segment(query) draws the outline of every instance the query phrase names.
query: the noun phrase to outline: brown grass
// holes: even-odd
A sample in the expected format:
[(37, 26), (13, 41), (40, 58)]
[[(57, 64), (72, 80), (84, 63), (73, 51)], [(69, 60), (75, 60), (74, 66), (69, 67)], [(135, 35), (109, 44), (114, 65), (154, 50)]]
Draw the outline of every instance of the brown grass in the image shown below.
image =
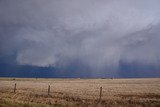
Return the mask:
[[(0, 81), (0, 99), (2, 100), (16, 102), (27, 103), (46, 104), (46, 106), (65, 106), (72, 107), (76, 106), (81, 107), (92, 107), (96, 106), (107, 107), (160, 107), (160, 80), (159, 78), (151, 79), (29, 79), (25, 78), (21, 79), (20, 78), (16, 79), (10, 78), (1, 78)], [(103, 87), (102, 94), (102, 99), (103, 100), (99, 101), (99, 95), (100, 87)], [(51, 90), (50, 95), (47, 95), (48, 85), (49, 85), (51, 86)], [(17, 84), (17, 88), (16, 93), (13, 93), (14, 86), (15, 82)]]

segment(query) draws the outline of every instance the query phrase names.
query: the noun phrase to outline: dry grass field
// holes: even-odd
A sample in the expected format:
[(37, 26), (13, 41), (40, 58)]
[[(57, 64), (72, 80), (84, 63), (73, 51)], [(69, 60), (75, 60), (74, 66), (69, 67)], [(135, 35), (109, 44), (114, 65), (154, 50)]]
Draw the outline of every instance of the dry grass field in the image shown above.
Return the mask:
[[(160, 78), (140, 79), (39, 79), (31, 78), (33, 79), (23, 78), (15, 78), (17, 79), (9, 78), (0, 78), (0, 107), (160, 107)], [(102, 96), (100, 101), (100, 99), (100, 87), (102, 87)], [(14, 86), (16, 82), (16, 91), (14, 94)], [(50, 84), (50, 92), (48, 96), (48, 87)]]

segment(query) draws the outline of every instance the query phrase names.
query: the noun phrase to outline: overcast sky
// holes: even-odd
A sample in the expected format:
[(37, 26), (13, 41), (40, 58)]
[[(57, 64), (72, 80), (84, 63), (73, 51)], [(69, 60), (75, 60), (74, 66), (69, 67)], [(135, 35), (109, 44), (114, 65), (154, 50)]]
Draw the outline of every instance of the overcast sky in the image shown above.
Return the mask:
[[(160, 0), (0, 0), (0, 64), (5, 64), (10, 68), (10, 64), (17, 66), (28, 66), (50, 68), (56, 68), (61, 69), (65, 72), (73, 68), (79, 74), (83, 73), (87, 75), (116, 75), (114, 76), (124, 75), (122, 71), (128, 72), (127, 75), (139, 75), (137, 74), (145, 75), (146, 70), (147, 75), (154, 74), (160, 76), (160, 4)], [(0, 74), (4, 73), (5, 71), (2, 65), (0, 66)], [(69, 72), (71, 76), (73, 72)]]

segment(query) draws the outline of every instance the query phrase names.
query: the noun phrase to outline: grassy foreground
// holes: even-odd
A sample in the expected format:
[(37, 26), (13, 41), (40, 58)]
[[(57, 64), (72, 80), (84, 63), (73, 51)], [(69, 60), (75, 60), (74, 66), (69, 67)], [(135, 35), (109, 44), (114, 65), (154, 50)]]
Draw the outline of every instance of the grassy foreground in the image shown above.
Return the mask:
[[(0, 78), (0, 107), (160, 107), (160, 80), (159, 78), (151, 79), (25, 79), (21, 78), (17, 79), (5, 78)], [(101, 101), (99, 101), (100, 89), (100, 87), (103, 87)], [(16, 92), (14, 92), (14, 84), (17, 83)], [(48, 88), (49, 84), (51, 87), (49, 95), (48, 94)]]
[(25, 103), (12, 101), (10, 100), (0, 99), (0, 107), (50, 107), (47, 105), (38, 104), (30, 103)]

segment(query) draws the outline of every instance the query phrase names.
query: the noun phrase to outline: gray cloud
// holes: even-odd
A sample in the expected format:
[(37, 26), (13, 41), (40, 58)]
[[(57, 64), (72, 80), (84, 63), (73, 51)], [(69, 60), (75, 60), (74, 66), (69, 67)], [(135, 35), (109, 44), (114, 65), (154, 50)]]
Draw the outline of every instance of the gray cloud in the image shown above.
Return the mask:
[(160, 35), (159, 31), (160, 25), (160, 10), (159, 6), (160, 2), (159, 0), (120, 0), (63, 0), (17, 0), (13, 1), (5, 0), (0, 0), (0, 56), (15, 55), (16, 57), (15, 59), (18, 65), (30, 65), (44, 67), (52, 66), (55, 67), (65, 67), (70, 66), (70, 64), (74, 62), (79, 61), (84, 65), (88, 67), (92, 71), (100, 71), (105, 69), (109, 69), (118, 70), (120, 61), (128, 63), (137, 62), (137, 63), (158, 66), (160, 65), (160, 52), (159, 48), (160, 44)]

